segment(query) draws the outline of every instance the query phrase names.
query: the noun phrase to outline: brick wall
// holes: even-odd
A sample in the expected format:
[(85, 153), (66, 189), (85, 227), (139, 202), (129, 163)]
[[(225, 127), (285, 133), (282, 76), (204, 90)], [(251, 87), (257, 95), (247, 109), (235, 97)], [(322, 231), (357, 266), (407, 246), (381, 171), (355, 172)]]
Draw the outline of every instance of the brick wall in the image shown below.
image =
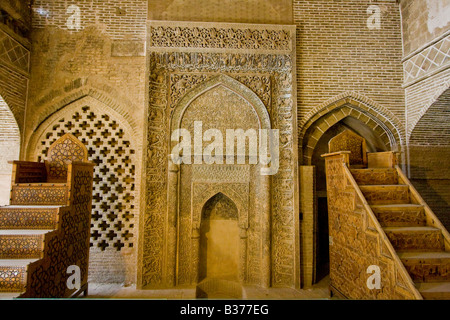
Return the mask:
[[(88, 147), (96, 152), (92, 159), (98, 161), (104, 157), (102, 165), (96, 167), (109, 167), (109, 172), (96, 178), (96, 185), (113, 185), (109, 181), (114, 178), (114, 170), (128, 171), (131, 167), (129, 163), (120, 163), (114, 167), (108, 163), (122, 158), (111, 154), (111, 150), (117, 150), (108, 146), (112, 137), (105, 138), (112, 130), (105, 124), (113, 125), (115, 120), (126, 133), (117, 132), (119, 143), (125, 143), (127, 148), (136, 150), (136, 157), (131, 166), (136, 168), (135, 177), (127, 177), (133, 184), (135, 194), (139, 195), (140, 187), (140, 174), (146, 93), (146, 68), (145, 45), (147, 10), (147, 2), (138, 0), (110, 1), (64, 1), (36, 0), (32, 8), (33, 14), (31, 73), (25, 139), (28, 160), (36, 161), (35, 156), (36, 147), (31, 144), (43, 145), (44, 141), (38, 141), (37, 133), (49, 132), (48, 136), (59, 134), (50, 127), (52, 119), (59, 116), (67, 122), (57, 130), (72, 130), (74, 123), (71, 119), (72, 115), (63, 112), (72, 109), (80, 113), (82, 106), (75, 108), (77, 101), (81, 103), (86, 95), (91, 99), (86, 105), (90, 107), (103, 108), (103, 111), (94, 111), (96, 119), (89, 118), (91, 122), (84, 124), (76, 123), (81, 138), (88, 136), (91, 128), (103, 139), (87, 139), (85, 143), (92, 143)], [(113, 201), (116, 197), (105, 195), (102, 207), (109, 208), (95, 213), (97, 219), (92, 221), (92, 228), (105, 221), (106, 229), (99, 229), (103, 239), (107, 233), (106, 241), (109, 245), (102, 250), (95, 241), (90, 253), (89, 281), (132, 284), (136, 282), (136, 258), (138, 243), (137, 229), (126, 235), (118, 224), (132, 225), (137, 228), (139, 219), (139, 196), (127, 200), (127, 205), (132, 209), (120, 215), (114, 208), (122, 205), (121, 200)], [(133, 245), (122, 248), (115, 246), (120, 236), (131, 236)], [(77, 5), (76, 10), (68, 11), (70, 5)], [(79, 12), (80, 24), (77, 24), (77, 12)], [(122, 139), (123, 133), (127, 135), (126, 141)], [(101, 157), (96, 154), (104, 150)]]
[(0, 120), (0, 205), (5, 205), (9, 204), (9, 192), (11, 184), (11, 176), (12, 166), (7, 162), (13, 160), (19, 160), (20, 154), (21, 131), (24, 125), (29, 75), (29, 63), (30, 47), (29, 40), (25, 37), (29, 34), (30, 22), (30, 16), (27, 1), (23, 1), (5, 0), (0, 2)]
[[(402, 53), (399, 9), (395, 1), (372, 1), (350, 0), (335, 1), (317, 0), (293, 0), (294, 21), (297, 26), (297, 76), (299, 121), (314, 107), (341, 93), (348, 91), (358, 92), (380, 104), (392, 112), (400, 119), (404, 120), (404, 92), (401, 87), (402, 81), (402, 70), (401, 63)], [(370, 30), (367, 26), (367, 21), (370, 16), (367, 12), (368, 7), (374, 4), (379, 5), (381, 12), (381, 29)]]
[(292, 0), (193, 0), (189, 1), (181, 0), (149, 0), (149, 20), (181, 21), (225, 22), (251, 23), (280, 24), (292, 24)]
[[(80, 24), (80, 28), (84, 29), (92, 25), (96, 25), (113, 39), (144, 40), (146, 32), (147, 4), (145, 0), (115, 0), (111, 1), (93, 0), (79, 0), (75, 1), (59, 0), (52, 1), (44, 0), (35, 0), (33, 7), (33, 20), (32, 24), (33, 28), (42, 28), (46, 26), (55, 26), (63, 29), (68, 30), (68, 23), (76, 28), (75, 20), (69, 18), (76, 18), (79, 10)], [(77, 10), (70, 9), (70, 5), (76, 5)]]
[(450, 4), (448, 0), (400, 0), (402, 16), (404, 54), (407, 55), (423, 46), (427, 43), (447, 32), (450, 22), (450, 12), (448, 6)]
[(448, 161), (450, 158), (450, 148), (447, 146), (410, 146), (411, 181), (424, 199), (430, 207), (435, 213), (447, 229), (450, 230), (450, 167)]
[(10, 196), (9, 192), (11, 185), (11, 179), (12, 165), (8, 164), (8, 161), (19, 159), (20, 145), (20, 133), (15, 119), (9, 107), (4, 100), (0, 96), (0, 174), (0, 205), (8, 205)]
[(450, 120), (448, 111), (450, 102), (450, 59), (446, 58), (450, 52), (450, 0), (400, 0), (402, 19), (404, 54), (403, 60), (405, 97), (406, 103), (406, 128), (409, 153), (410, 175), (411, 180), (424, 199), (447, 228), (450, 228), (450, 165), (448, 161), (450, 154)]

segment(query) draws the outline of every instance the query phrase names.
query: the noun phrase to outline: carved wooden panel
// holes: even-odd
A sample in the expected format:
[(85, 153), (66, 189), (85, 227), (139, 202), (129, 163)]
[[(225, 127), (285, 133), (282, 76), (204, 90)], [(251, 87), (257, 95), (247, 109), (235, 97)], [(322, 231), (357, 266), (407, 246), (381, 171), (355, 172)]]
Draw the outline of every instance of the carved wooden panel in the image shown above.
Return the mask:
[(0, 229), (4, 228), (13, 229), (26, 229), (26, 227), (32, 225), (34, 229), (40, 229), (47, 230), (56, 228), (58, 221), (58, 208), (51, 209), (47, 208), (32, 207), (34, 208), (0, 208)]
[(47, 171), (47, 182), (67, 182), (67, 171), (68, 163), (77, 161), (82, 162), (87, 161), (87, 149), (81, 142), (70, 133), (67, 133), (51, 144), (48, 150), (46, 159)]
[(28, 270), (26, 292), (19, 297), (24, 298), (36, 298), (67, 297), (74, 293), (77, 289), (68, 289), (66, 281), (68, 276), (67, 271), (68, 267), (72, 265), (79, 266), (81, 273), (81, 285), (87, 284), (88, 274), (89, 250), (89, 237), (90, 221), (92, 201), (93, 167), (91, 164), (78, 164), (72, 166), (72, 171), (69, 171), (72, 189), (70, 199), (70, 206), (59, 208), (60, 219), (57, 230), (46, 234), (43, 248), (44, 254), (43, 258), (29, 265)]
[(0, 247), (3, 249), (0, 255), (0, 259), (14, 259), (18, 258), (23, 259), (27, 259), (40, 258), (43, 250), (43, 235), (0, 235)]
[(365, 139), (360, 136), (349, 130), (346, 130), (329, 141), (329, 151), (330, 153), (342, 151), (350, 151), (350, 165), (367, 165), (366, 143)]
[(49, 186), (43, 186), (39, 184), (34, 185), (16, 185), (12, 186), (11, 198), (10, 205), (63, 205), (67, 204), (68, 200), (68, 189), (66, 184), (62, 184)]
[(0, 266), (0, 292), (20, 292), (24, 290), (26, 282), (26, 267), (22, 266), (17, 266), (11, 265), (13, 266)]
[[(340, 155), (326, 157), (327, 195), (328, 193), (330, 249), (330, 278), (331, 286), (350, 299), (415, 299), (414, 295), (408, 288), (389, 251), (385, 246), (381, 238), (364, 208), (363, 204), (345, 175), (344, 166), (345, 157)], [(366, 270), (371, 265), (379, 266), (381, 273), (381, 289), (368, 289), (367, 280), (370, 275)]]

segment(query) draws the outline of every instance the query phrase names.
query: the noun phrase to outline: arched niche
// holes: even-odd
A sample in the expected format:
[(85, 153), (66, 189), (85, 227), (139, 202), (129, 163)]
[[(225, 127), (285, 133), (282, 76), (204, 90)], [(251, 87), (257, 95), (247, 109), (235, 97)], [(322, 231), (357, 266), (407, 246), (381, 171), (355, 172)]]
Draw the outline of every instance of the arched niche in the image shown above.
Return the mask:
[[(257, 116), (259, 127), (254, 129), (271, 129), (271, 123), (269, 114), (265, 105), (253, 91), (240, 82), (226, 75), (219, 75), (202, 83), (187, 93), (174, 108), (171, 117), (170, 132), (172, 133), (174, 130), (182, 128), (182, 122), (186, 112), (194, 100), (195, 100), (207, 92), (219, 87), (226, 88), (247, 102), (253, 109)], [(172, 141), (171, 148), (177, 143)]]
[[(166, 264), (167, 284), (177, 283), (177, 255), (188, 256), (189, 270), (183, 264), (183, 275), (188, 272), (191, 284), (198, 284), (201, 278), (201, 265), (200, 261), (201, 243), (201, 217), (205, 203), (218, 194), (222, 194), (228, 198), (235, 204), (238, 213), (237, 220), (239, 235), (239, 282), (244, 283), (247, 277), (247, 245), (249, 222), (249, 203), (259, 197), (257, 205), (264, 209), (258, 211), (264, 226), (261, 237), (265, 251), (259, 256), (264, 256), (261, 263), (264, 282), (267, 286), (270, 282), (270, 237), (264, 234), (270, 234), (270, 205), (265, 203), (270, 201), (270, 177), (258, 175), (257, 181), (250, 181), (250, 174), (239, 174), (240, 170), (247, 165), (249, 173), (260, 165), (240, 164), (209, 165), (204, 163), (200, 164), (174, 164), (169, 154), (168, 161), (168, 169), (169, 173), (167, 188), (169, 201), (166, 221), (168, 221), (166, 248)], [(192, 123), (196, 120), (201, 120), (205, 129), (215, 128), (220, 130), (231, 129), (253, 129), (258, 133), (258, 129), (271, 129), (270, 117), (266, 107), (254, 92), (238, 81), (226, 75), (219, 75), (202, 83), (188, 92), (184, 96), (171, 112), (169, 126), (171, 131), (182, 128), (192, 132)], [(190, 230), (190, 237), (189, 252), (176, 251), (186, 246), (176, 247), (177, 239), (181, 237), (179, 233), (179, 229)], [(180, 205), (181, 196), (188, 189), (190, 203)], [(179, 227), (180, 221), (185, 221), (179, 217), (191, 215), (189, 223)], [(257, 189), (258, 194), (250, 199), (250, 188)], [(178, 142), (173, 140), (169, 145), (169, 153)], [(193, 174), (185, 177), (183, 173), (191, 170)], [(195, 170), (204, 172), (199, 176), (194, 175)], [(225, 142), (225, 131), (223, 137)]]
[(202, 209), (200, 232), (199, 269), (199, 282), (208, 279), (220, 279), (234, 281), (239, 281), (239, 252), (240, 248), (238, 218), (238, 211), (237, 207), (233, 201), (223, 193), (219, 192), (209, 199), (204, 205)]
[(364, 96), (359, 94), (350, 92), (341, 94), (326, 102), (311, 111), (299, 125), (300, 129), (300, 133), (299, 137), (302, 142), (303, 158), (302, 163), (305, 165), (311, 165), (312, 155), (322, 135), (334, 125), (346, 118), (350, 121), (358, 120), (364, 124), (364, 136), (371, 135), (373, 136), (391, 151), (403, 151), (404, 145), (404, 129), (400, 121), (390, 111)]

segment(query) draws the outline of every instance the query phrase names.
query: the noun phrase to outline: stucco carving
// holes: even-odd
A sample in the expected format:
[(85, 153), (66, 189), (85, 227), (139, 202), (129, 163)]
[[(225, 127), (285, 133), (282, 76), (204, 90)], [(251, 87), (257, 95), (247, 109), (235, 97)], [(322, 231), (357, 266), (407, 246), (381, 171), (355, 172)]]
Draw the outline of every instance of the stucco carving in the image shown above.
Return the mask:
[[(200, 47), (188, 42), (196, 26), (180, 25), (181, 34), (175, 35), (175, 28), (170, 32), (153, 37), (155, 30), (167, 30), (171, 25), (163, 22), (153, 23), (150, 29), (151, 44), (148, 55), (150, 69), (146, 174), (146, 207), (143, 215), (142, 254), (139, 258), (140, 270), (138, 281), (144, 287), (172, 286), (172, 284), (196, 284), (198, 280), (200, 225), (202, 208), (209, 199), (219, 193), (223, 193), (234, 202), (238, 210), (240, 234), (240, 281), (259, 285), (298, 286), (298, 257), (296, 253), (296, 226), (298, 222), (297, 203), (294, 197), (297, 180), (295, 123), (296, 119), (293, 67), (294, 56), (292, 51), (295, 29), (284, 26), (267, 26), (268, 34), (276, 38), (286, 33), (287, 38), (272, 45), (267, 42), (255, 43), (255, 47), (247, 50), (239, 49), (237, 44), (227, 42), (221, 47), (215, 42), (206, 42)], [(239, 106), (255, 113), (258, 123), (251, 122), (255, 127), (280, 129), (280, 168), (278, 174), (263, 181), (257, 165), (241, 166), (237, 165), (223, 166), (181, 165), (177, 180), (173, 178), (166, 158), (170, 151), (170, 132), (182, 125), (185, 114), (193, 101), (218, 87), (223, 87), (243, 99)], [(178, 231), (175, 241), (166, 225), (171, 220), (172, 200), (168, 195), (173, 189), (174, 180), (179, 186), (177, 219)], [(245, 30), (255, 27), (262, 38), (261, 26), (234, 25), (232, 37), (228, 32), (228, 40), (242, 33), (245, 44)], [(177, 269), (175, 273), (167, 268), (175, 255), (174, 250), (163, 250), (172, 245), (174, 240), (177, 244)], [(205, 25), (201, 31), (206, 36), (201, 39), (212, 39), (215, 28)], [(211, 103), (206, 113), (214, 114), (215, 105)], [(208, 123), (208, 115), (203, 118)]]

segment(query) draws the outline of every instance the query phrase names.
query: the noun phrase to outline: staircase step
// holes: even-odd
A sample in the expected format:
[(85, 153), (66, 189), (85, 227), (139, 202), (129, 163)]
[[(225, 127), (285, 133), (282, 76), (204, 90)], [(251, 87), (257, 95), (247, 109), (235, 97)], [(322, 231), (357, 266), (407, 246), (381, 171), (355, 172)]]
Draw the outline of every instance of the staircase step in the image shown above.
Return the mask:
[(360, 185), (398, 185), (398, 174), (396, 170), (391, 168), (372, 168), (370, 169), (351, 169), (351, 172), (356, 182)]
[(445, 249), (443, 236), (441, 230), (433, 227), (386, 227), (384, 230), (394, 248), (399, 251), (444, 251)]
[(13, 295), (10, 293), (18, 293), (25, 291), (26, 279), (28, 265), (33, 262), (38, 260), (36, 259), (9, 259), (7, 260), (0, 260), (0, 292), (3, 295), (0, 295), (0, 299), (10, 299), (18, 295)]
[(42, 229), (46, 230), (51, 229), (56, 229), (58, 222), (58, 214), (60, 206), (48, 206), (44, 207), (40, 206), (6, 206), (4, 207), (0, 207), (0, 229)]
[(398, 254), (408, 272), (411, 276), (414, 282), (435, 282), (450, 281), (450, 252), (398, 252)]
[(47, 204), (52, 206), (57, 205), (62, 206), (67, 205), (69, 194), (67, 184), (63, 183), (29, 183), (27, 184), (18, 184), (12, 185), (10, 204), (13, 205), (23, 206), (30, 205), (34, 206), (38, 205), (42, 206)]
[(416, 284), (416, 287), (421, 294), (425, 300), (450, 300), (450, 282), (439, 282), (435, 283), (420, 283)]
[(373, 211), (377, 217), (382, 227), (396, 227), (419, 226), (426, 226), (426, 217), (424, 212), (424, 208), (422, 205), (410, 204), (396, 204), (392, 205), (372, 205), (371, 207)]
[(30, 259), (41, 258), (43, 250), (45, 234), (53, 230), (0, 230), (0, 259)]
[(409, 185), (361, 185), (360, 188), (365, 197), (367, 201), (370, 205), (378, 205), (401, 204), (410, 204)]

